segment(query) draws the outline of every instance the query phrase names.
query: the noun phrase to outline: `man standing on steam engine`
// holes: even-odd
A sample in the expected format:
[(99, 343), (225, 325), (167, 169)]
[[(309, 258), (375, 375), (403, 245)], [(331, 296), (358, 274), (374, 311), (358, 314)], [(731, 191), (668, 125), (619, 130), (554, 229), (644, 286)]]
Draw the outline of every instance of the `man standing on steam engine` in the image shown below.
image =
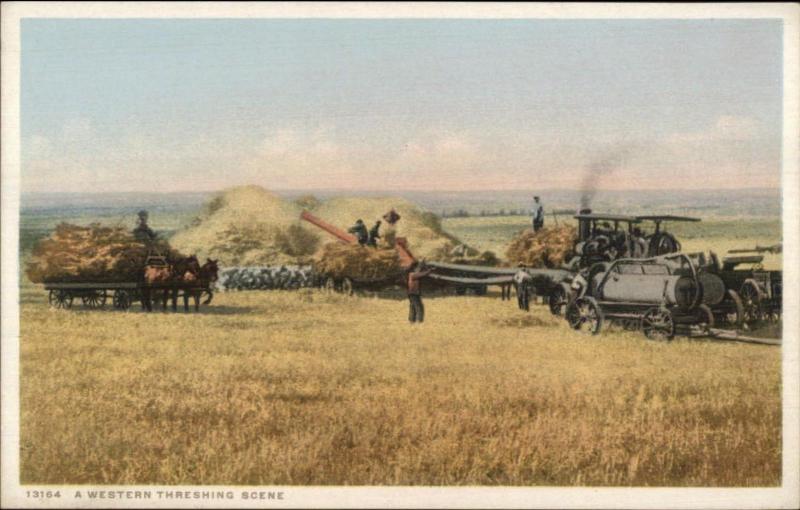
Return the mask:
[(534, 232), (538, 232), (542, 228), (544, 224), (544, 209), (539, 196), (534, 196), (533, 227)]

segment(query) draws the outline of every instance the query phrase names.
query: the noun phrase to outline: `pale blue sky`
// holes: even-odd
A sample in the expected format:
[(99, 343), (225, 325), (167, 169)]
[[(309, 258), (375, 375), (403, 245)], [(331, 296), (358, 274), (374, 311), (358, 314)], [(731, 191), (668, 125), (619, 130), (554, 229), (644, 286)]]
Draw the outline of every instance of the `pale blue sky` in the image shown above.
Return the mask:
[(22, 20), (22, 173), (24, 190), (207, 190), (251, 182), (273, 188), (450, 189), (567, 188), (581, 185), (594, 162), (622, 153), (621, 164), (596, 181), (600, 188), (662, 188), (667, 176), (671, 187), (779, 186), (782, 89), (781, 21), (777, 20), (59, 20)]

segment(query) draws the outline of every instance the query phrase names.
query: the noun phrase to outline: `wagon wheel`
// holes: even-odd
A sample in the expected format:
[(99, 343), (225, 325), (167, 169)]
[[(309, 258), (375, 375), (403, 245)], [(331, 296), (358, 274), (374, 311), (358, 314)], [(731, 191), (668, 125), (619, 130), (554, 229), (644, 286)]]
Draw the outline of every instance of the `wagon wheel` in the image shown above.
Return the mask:
[(331, 293), (335, 292), (335, 281), (333, 277), (329, 277), (325, 280), (324, 287), (325, 291), (329, 293)]
[(596, 335), (602, 327), (603, 317), (602, 313), (596, 301), (591, 297), (582, 297), (569, 304), (566, 309), (565, 316), (571, 328), (589, 334)]
[(88, 308), (96, 309), (104, 307), (106, 302), (107, 297), (104, 290), (95, 290), (83, 295), (81, 298), (84, 306)]
[(648, 339), (662, 341), (669, 341), (674, 337), (675, 329), (675, 325), (670, 311), (662, 308), (652, 308), (647, 310), (641, 320), (641, 328), (644, 334)]
[(348, 278), (344, 278), (342, 282), (341, 289), (342, 293), (343, 293), (348, 296), (352, 296), (354, 294), (353, 285), (352, 281)]
[(736, 291), (729, 289), (727, 292), (733, 304), (733, 308), (725, 312), (724, 319), (726, 323), (734, 325), (738, 328), (742, 327), (745, 315), (742, 301), (739, 295)]
[(696, 311), (696, 324), (700, 326), (703, 330), (707, 330), (715, 326), (715, 320), (714, 315), (712, 311), (708, 305), (704, 304), (700, 304)]
[(50, 291), (48, 298), (50, 306), (59, 309), (63, 309), (70, 308), (72, 304), (73, 298), (72, 294), (65, 290), (58, 289), (58, 290), (55, 289)]
[(744, 321), (748, 323), (762, 320), (765, 314), (762, 300), (763, 294), (754, 281), (745, 281), (739, 292), (744, 310)]
[(558, 285), (549, 296), (548, 303), (551, 314), (558, 316), (562, 315), (563, 312), (569, 301), (569, 295), (568, 290), (565, 285)]
[(113, 293), (112, 301), (114, 308), (122, 310), (127, 310), (131, 305), (133, 300), (133, 296), (126, 290), (118, 289)]

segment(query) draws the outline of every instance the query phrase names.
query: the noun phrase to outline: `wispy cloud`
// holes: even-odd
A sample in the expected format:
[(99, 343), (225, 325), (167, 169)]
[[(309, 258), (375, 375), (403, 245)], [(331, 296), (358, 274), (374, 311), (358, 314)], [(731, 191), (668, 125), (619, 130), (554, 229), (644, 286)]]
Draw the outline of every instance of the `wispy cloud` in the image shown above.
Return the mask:
[(712, 142), (739, 142), (752, 140), (759, 135), (760, 129), (760, 124), (756, 119), (744, 116), (727, 115), (723, 115), (718, 117), (714, 123), (702, 130), (672, 133), (664, 140), (669, 144), (696, 144)]

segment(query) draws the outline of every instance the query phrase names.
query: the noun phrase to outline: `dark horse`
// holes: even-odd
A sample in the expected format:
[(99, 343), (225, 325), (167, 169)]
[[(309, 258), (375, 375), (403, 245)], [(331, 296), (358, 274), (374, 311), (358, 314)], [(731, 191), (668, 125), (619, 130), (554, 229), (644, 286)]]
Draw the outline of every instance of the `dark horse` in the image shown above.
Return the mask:
[(218, 278), (218, 273), (219, 269), (217, 260), (207, 259), (206, 263), (199, 267), (198, 273), (185, 273), (184, 277), (184, 281), (189, 282), (200, 282), (208, 284), (210, 288), (200, 288), (192, 289), (188, 288), (184, 290), (184, 310), (189, 311), (188, 303), (190, 297), (194, 298), (195, 311), (199, 310), (200, 299), (203, 293), (207, 293), (208, 297), (202, 304), (207, 305), (213, 298), (213, 293), (210, 287)]
[[(200, 273), (200, 265), (196, 255), (191, 256), (175, 260), (171, 266), (171, 270), (170, 281), (175, 283), (196, 281)], [(172, 310), (177, 312), (177, 300), (179, 290), (177, 286), (173, 286), (171, 290)]]
[[(143, 309), (151, 312), (153, 308), (152, 300), (153, 290), (150, 285), (166, 284), (171, 278), (171, 270), (170, 266), (162, 266), (150, 265), (145, 267), (143, 274), (143, 281), (145, 285), (142, 289), (142, 297), (141, 301)], [(164, 289), (161, 297), (162, 309), (166, 311), (166, 306), (168, 294), (168, 290)]]

